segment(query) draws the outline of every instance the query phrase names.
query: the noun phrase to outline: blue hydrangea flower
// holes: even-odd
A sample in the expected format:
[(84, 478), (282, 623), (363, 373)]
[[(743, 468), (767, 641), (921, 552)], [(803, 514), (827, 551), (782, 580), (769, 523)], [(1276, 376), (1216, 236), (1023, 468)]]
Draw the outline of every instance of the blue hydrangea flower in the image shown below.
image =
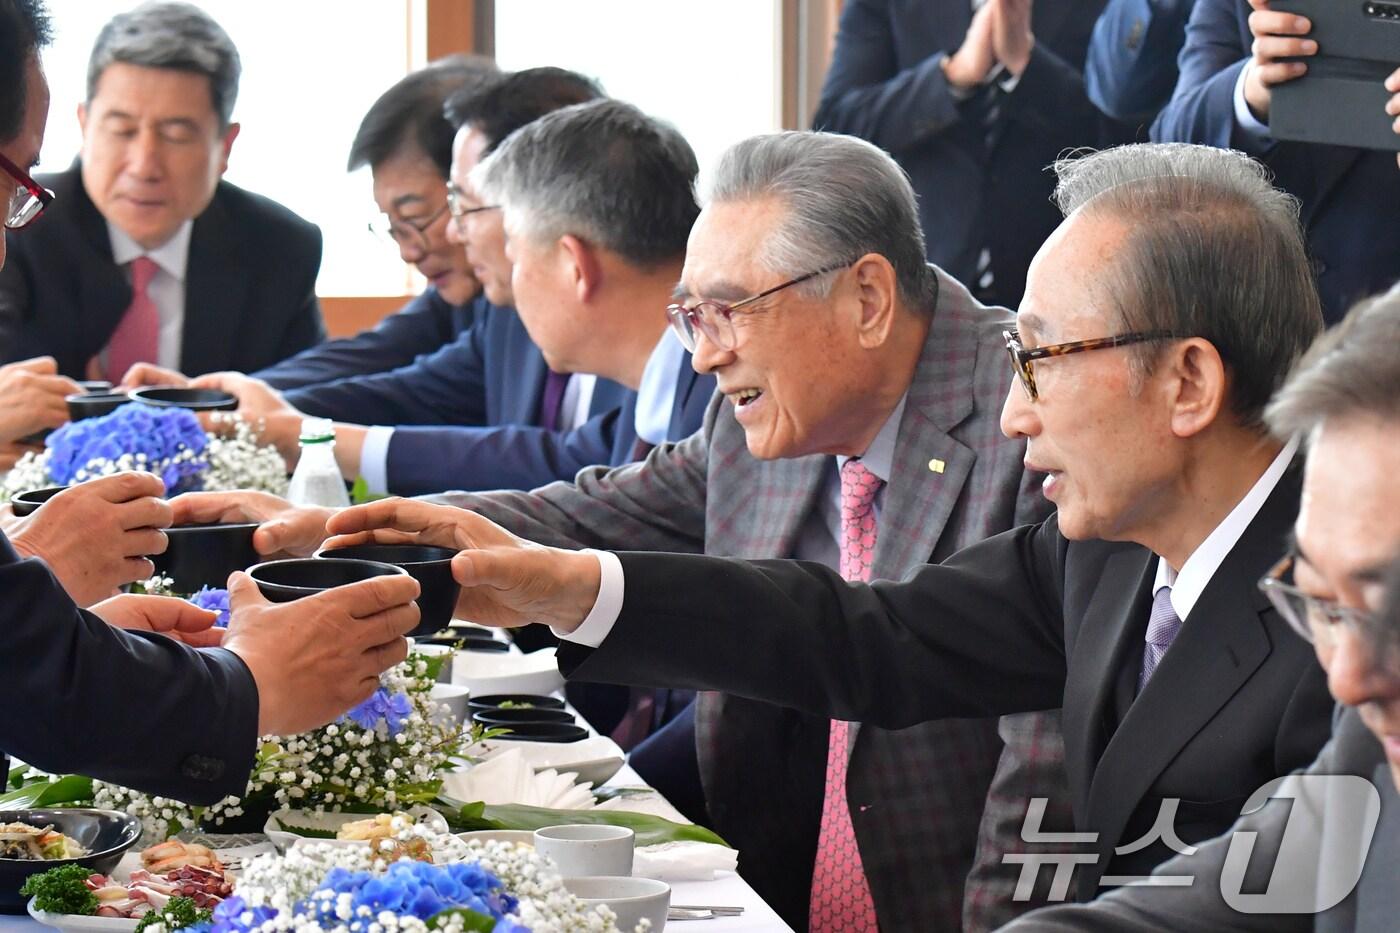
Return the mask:
[[(114, 462), (128, 454), (144, 461), (143, 468), (161, 476), (169, 495), (202, 488), (204, 472), (209, 468), (202, 455), (207, 447), (207, 437), (194, 413), (182, 408), (160, 408), (139, 403), (127, 403), (105, 416), (69, 423), (50, 434), (45, 443), (50, 453), (49, 472), (57, 484), (68, 484), (74, 481), (78, 473), (93, 466), (94, 461)], [(194, 457), (177, 461), (177, 455), (188, 450)]]
[(215, 627), (227, 628), (230, 617), (229, 595), (226, 589), (211, 588), (206, 586), (188, 598), (188, 601), (198, 607), (219, 613), (215, 623)]
[(316, 893), (298, 907), (298, 914), (306, 913), (324, 925), (334, 925), (337, 895), (350, 893), (353, 909), (365, 906), (375, 913), (386, 910), (401, 916), (412, 916), (426, 921), (446, 910), (467, 909), (497, 920), (496, 930), (513, 933), (521, 928), (512, 923), (500, 924), (506, 916), (518, 909), (518, 900), (504, 892), (498, 878), (475, 863), (457, 863), (441, 866), (423, 862), (401, 861), (392, 865), (382, 876), (333, 868)]
[(250, 908), (242, 897), (234, 895), (227, 898), (215, 907), (211, 927), (211, 933), (247, 933), (260, 927), (262, 923), (276, 916), (278, 912), (275, 908), (268, 906)]
[(363, 702), (346, 713), (342, 720), (351, 720), (366, 730), (375, 730), (382, 721), (390, 735), (396, 735), (403, 730), (405, 722), (412, 711), (412, 705), (407, 695), (402, 693), (389, 694), (382, 686)]

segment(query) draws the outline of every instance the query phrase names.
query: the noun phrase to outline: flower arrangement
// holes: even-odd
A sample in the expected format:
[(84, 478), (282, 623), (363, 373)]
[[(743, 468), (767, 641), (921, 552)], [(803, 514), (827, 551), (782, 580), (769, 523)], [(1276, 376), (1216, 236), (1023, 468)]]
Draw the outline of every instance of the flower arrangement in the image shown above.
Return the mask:
[[(149, 841), (158, 841), (200, 823), (214, 829), (239, 816), (282, 808), (305, 809), (317, 812), (394, 810), (435, 800), (441, 788), (441, 778), (461, 751), (480, 738), (479, 733), (462, 734), (430, 695), (442, 659), (412, 653), (405, 661), (382, 674), (376, 692), (337, 721), (302, 735), (262, 737), (246, 792), (203, 809), (99, 781), (93, 781), (93, 800), (96, 807), (126, 811), (142, 819)], [(216, 596), (201, 597), (212, 605)]]
[(169, 495), (196, 490), (256, 489), (281, 494), (287, 489), (286, 464), (273, 446), (259, 446), (254, 428), (234, 413), (215, 413), (212, 431), (204, 431), (197, 416), (187, 409), (131, 402), (102, 417), (68, 423), (48, 436), (43, 453), (27, 453), (10, 471), (0, 489), (0, 503), (23, 491), (78, 482), (126, 470), (146, 471), (161, 476)]
[[(182, 928), (191, 933), (271, 933), (325, 931), (332, 933), (407, 933), (489, 931), (496, 933), (551, 933), (555, 931), (616, 931), (615, 917), (608, 908), (587, 906), (566, 890), (552, 864), (525, 847), (500, 842), (466, 843), (427, 825), (393, 817), (393, 836), (380, 844), (344, 847), (313, 843), (295, 845), (283, 855), (263, 855), (248, 861), (230, 896), (216, 907), (211, 920)], [(393, 854), (408, 850), (430, 852), (430, 861), (395, 858)], [(175, 933), (161, 924), (151, 924), (147, 933)]]

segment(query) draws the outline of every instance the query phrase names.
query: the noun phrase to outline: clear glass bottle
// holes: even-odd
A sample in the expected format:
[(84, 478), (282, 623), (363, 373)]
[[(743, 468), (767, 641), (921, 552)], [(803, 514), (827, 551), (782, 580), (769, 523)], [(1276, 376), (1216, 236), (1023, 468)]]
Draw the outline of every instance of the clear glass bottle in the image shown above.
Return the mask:
[(350, 505), (349, 496), (335, 456), (335, 435), (333, 422), (324, 418), (305, 418), (302, 422), (299, 442), (300, 458), (291, 478), (287, 498), (293, 505), (310, 506), (345, 507)]

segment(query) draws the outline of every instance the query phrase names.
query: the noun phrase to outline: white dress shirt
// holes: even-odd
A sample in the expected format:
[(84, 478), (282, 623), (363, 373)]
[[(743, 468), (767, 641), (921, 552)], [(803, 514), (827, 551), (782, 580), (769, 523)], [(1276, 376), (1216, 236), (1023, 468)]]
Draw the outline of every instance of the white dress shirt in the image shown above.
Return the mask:
[[(842, 539), (840, 469), (849, 458), (842, 456), (830, 457), (818, 508), (808, 516), (801, 529), (792, 556), (797, 559), (816, 561), (834, 569), (839, 567), (840, 551), (839, 543)], [(602, 571), (599, 594), (593, 608), (580, 626), (571, 633), (554, 632), (561, 639), (596, 648), (612, 629), (622, 608), (625, 581), (620, 561), (613, 552), (586, 549), (599, 559)], [(907, 394), (891, 413), (861, 458), (863, 464), (883, 482), (874, 504), (877, 521), (891, 474), (898, 433), (907, 399)]]
[[(153, 250), (146, 250), (108, 220), (107, 224), (114, 262), (125, 270), (130, 281), (130, 262), (142, 256), (148, 256), (158, 267), (148, 288), (148, 295), (157, 308), (160, 321), (157, 363), (161, 367), (179, 371), (181, 364), (181, 356), (186, 297), (186, 277), (192, 221), (186, 221), (167, 242)], [(105, 371), (107, 359), (105, 347), (99, 355), (99, 361)]]
[(1202, 592), (1275, 488), (1297, 451), (1298, 443), (1296, 438), (1288, 443), (1242, 499), (1226, 517), (1191, 554), (1178, 572), (1171, 567), (1164, 558), (1159, 557), (1153, 590), (1154, 594), (1163, 586), (1171, 587), (1170, 600), (1178, 618), (1184, 623)]

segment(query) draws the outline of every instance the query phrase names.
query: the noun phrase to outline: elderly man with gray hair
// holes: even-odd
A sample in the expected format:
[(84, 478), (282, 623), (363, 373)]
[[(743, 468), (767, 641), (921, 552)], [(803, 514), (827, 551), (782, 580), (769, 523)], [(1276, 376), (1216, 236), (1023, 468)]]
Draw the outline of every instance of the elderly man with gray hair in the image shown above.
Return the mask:
[(324, 331), (314, 289), (321, 256), (320, 230), (278, 204), (221, 180), (240, 126), (232, 120), (241, 66), (236, 48), (221, 27), (199, 8), (182, 2), (150, 2), (115, 17), (100, 32), (90, 57), (86, 101), (78, 110), (83, 137), (80, 159), (66, 172), (37, 179), (56, 193), (55, 203), (28, 237), (16, 239), (0, 281), (0, 362), (40, 356), (52, 357), (63, 376), (119, 381), (129, 366), (142, 361), (193, 375), (227, 369), (253, 372), (323, 340)]
[[(1023, 469), (1024, 442), (999, 435), (996, 410), (1013, 383), (1000, 338), (1010, 312), (980, 305), (962, 284), (927, 263), (912, 188), (891, 158), (864, 140), (830, 134), (790, 133), (748, 139), (724, 153), (689, 241), (668, 315), (697, 369), (719, 379), (701, 431), (630, 466), (594, 470), (530, 493), (451, 494), (438, 500), (487, 516), (525, 537), (566, 548), (620, 548), (743, 557), (798, 557), (818, 562), (854, 580), (896, 579), (997, 532), (1043, 517), (1049, 506)], [(959, 929), (984, 806), (1003, 745), (993, 717), (931, 723), (894, 731), (842, 722), (756, 701), (737, 691), (697, 700), (696, 737), (669, 750), (697, 755), (710, 821), (740, 851), (740, 871), (795, 929), (851, 930), (862, 919), (889, 929)], [(1003, 732), (1008, 749), (994, 787), (997, 814), (981, 841), (986, 856), (968, 891), (1009, 917), (1018, 869), (1001, 863), (1001, 853), (1016, 848), (1029, 797), (1048, 797), (1067, 814), (1054, 714), (1009, 718)], [(566, 258), (549, 221), (555, 193), (539, 193), (543, 167), (521, 160), (504, 181), (485, 163), (486, 190), (504, 185), (519, 311), (552, 364), (579, 365), (556, 351), (560, 331), (593, 327), (587, 317), (540, 326), (529, 300)], [(391, 524), (427, 516), (449, 531), (467, 512), (393, 499), (373, 519)], [(774, 680), (794, 677), (780, 652), (762, 657)], [(632, 755), (640, 770), (665, 766), (646, 744)], [(527, 200), (539, 226), (523, 222), (515, 208)]]
[[(456, 542), (461, 614), (494, 625), (549, 624), (562, 639), (560, 667), (571, 679), (717, 690), (827, 716), (897, 729), (929, 721), (1062, 708), (1065, 764), (1077, 833), (1050, 833), (1030, 818), (1021, 831), (1050, 851), (1007, 854), (1027, 882), (1053, 875), (1051, 897), (1083, 899), (1140, 878), (1174, 852), (1223, 832), (1259, 786), (1313, 760), (1330, 732), (1331, 699), (1311, 650), (1255, 586), (1284, 550), (1300, 503), (1294, 445), (1274, 439), (1263, 425), (1264, 406), (1322, 325), (1294, 200), (1272, 187), (1262, 166), (1237, 153), (1194, 145), (1125, 146), (1056, 165), (1064, 222), (1038, 253), (1002, 359), (1015, 381), (1004, 396), (1000, 426), (1038, 472), (1057, 514), (913, 567), (907, 580), (864, 585), (868, 545), (878, 558), (891, 529), (916, 533), (944, 516), (921, 498), (887, 502), (871, 523), (869, 462), (878, 463), (880, 415), (860, 407), (890, 395), (883, 383), (851, 384), (854, 363), (886, 333), (908, 348), (881, 296), (878, 256), (830, 257), (831, 296), (743, 313), (734, 300), (765, 277), (759, 244), (737, 242), (747, 220), (782, 220), (771, 199), (714, 204), (693, 233), (677, 316), (698, 335), (697, 366), (716, 367), (753, 452), (809, 452), (812, 399), (843, 397), (864, 431), (832, 446), (843, 462), (841, 573), (819, 562), (755, 561), (682, 554), (586, 552), (528, 544), (476, 514), (440, 515), (451, 535), (433, 535), (422, 504), (381, 503), (339, 513), (329, 527), (341, 535), (397, 527)], [(800, 502), (793, 476), (766, 497), (751, 488), (717, 494), (736, 462), (711, 459), (707, 531), (784, 514)], [(785, 359), (805, 331), (822, 335), (821, 381), (804, 380), (797, 395), (744, 353), (776, 337)], [(891, 498), (901, 482), (931, 494), (955, 461), (935, 452), (889, 473)], [(966, 399), (976, 381), (961, 377), (940, 396), (909, 391), (903, 423), (940, 424), (910, 411), (915, 399)], [(907, 839), (936, 832), (927, 819), (894, 809)], [(947, 377), (956, 359), (931, 342), (932, 372)], [(852, 803), (878, 816), (886, 801), (849, 794)], [(638, 495), (612, 507), (613, 527), (626, 518)], [(525, 535), (562, 544), (549, 527), (526, 526)], [(603, 491), (628, 479), (626, 472), (592, 479)], [(790, 552), (810, 540), (793, 533), (777, 542)], [(577, 526), (583, 508), (557, 509)]]
[(1267, 410), (1268, 423), (1279, 437), (1303, 436), (1308, 447), (1303, 496), (1292, 547), (1261, 582), (1261, 588), (1300, 637), (1312, 644), (1339, 707), (1330, 742), (1306, 772), (1261, 789), (1228, 832), (1158, 867), (1155, 876), (1194, 878), (1189, 888), (1152, 886), (1124, 888), (1091, 904), (1054, 908), (1028, 916), (1009, 927), (1020, 933), (1146, 933), (1162, 929), (1376, 933), (1395, 930), (1400, 897), (1395, 875), (1400, 854), (1400, 564), (1392, 565), (1389, 605), (1382, 603), (1388, 569), (1400, 545), (1400, 354), (1400, 289), (1361, 304), (1314, 345)]

